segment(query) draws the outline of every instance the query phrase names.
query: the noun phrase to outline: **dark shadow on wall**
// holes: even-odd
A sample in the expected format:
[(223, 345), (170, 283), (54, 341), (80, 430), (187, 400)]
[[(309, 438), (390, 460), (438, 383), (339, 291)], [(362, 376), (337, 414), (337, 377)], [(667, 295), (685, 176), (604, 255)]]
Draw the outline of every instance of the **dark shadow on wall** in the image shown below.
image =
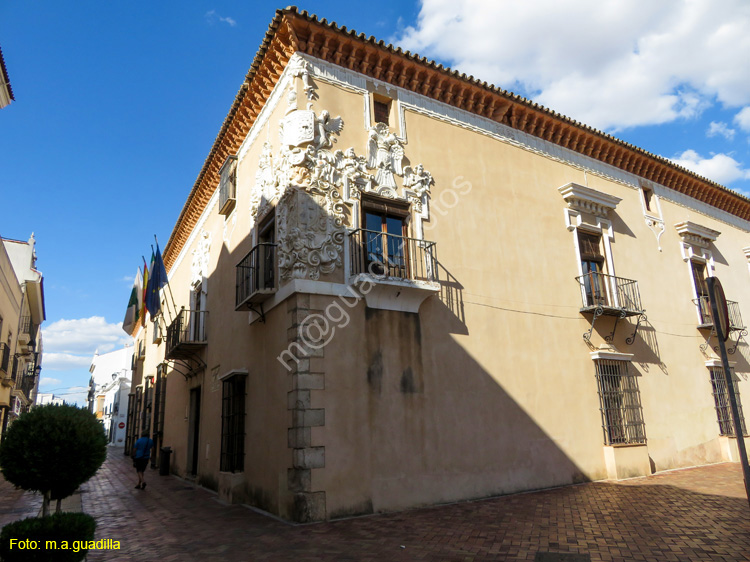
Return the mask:
[[(487, 327), (485, 334), (498, 338), (494, 363), (499, 368), (491, 373), (448, 334), (456, 316), (441, 300), (431, 299), (423, 304), (418, 314), (368, 308), (363, 303), (364, 329), (358, 341), (364, 352), (353, 373), (360, 373), (362, 388), (351, 397), (360, 413), (355, 420), (337, 418), (337, 407), (326, 408), (326, 427), (342, 424), (367, 424), (369, 438), (362, 458), (370, 458), (370, 466), (364, 471), (373, 477), (373, 490), (386, 481), (389, 488), (397, 486), (415, 497), (415, 505), (467, 499), (588, 481), (590, 477), (557, 443), (577, 438), (570, 433), (577, 424), (598, 429), (579, 434), (578, 438), (591, 439), (591, 457), (601, 456), (600, 412), (596, 407), (582, 413), (573, 403), (567, 404), (572, 420), (568, 428), (552, 436), (533, 418), (534, 411), (522, 405), (503, 387), (515, 377), (503, 358), (508, 346), (519, 333), (511, 321)], [(548, 383), (549, 378), (534, 373), (525, 392), (559, 402), (579, 401), (574, 392), (566, 397), (555, 396)], [(381, 489), (359, 503), (377, 511), (383, 508), (383, 497), (391, 492)], [(348, 462), (339, 477), (343, 482), (355, 477), (362, 468)], [(331, 373), (329, 404), (340, 398), (335, 395), (337, 374)], [(352, 507), (330, 514), (332, 518), (360, 514)], [(595, 397), (596, 385), (593, 369), (585, 378), (591, 385), (590, 391)], [(532, 365), (518, 365), (529, 376)], [(537, 317), (533, 322), (546, 323), (552, 319)], [(591, 467), (597, 464), (589, 458), (586, 464)], [(600, 477), (606, 477), (602, 464)]]
[(615, 233), (624, 235), (633, 238), (637, 237), (633, 231), (632, 231), (625, 221), (622, 220), (618, 214), (613, 212), (609, 216), (612, 222), (612, 226)]
[(455, 318), (447, 328), (451, 333), (468, 334), (468, 330), (465, 324), (465, 315), (463, 295), (463, 286), (456, 277), (449, 272), (441, 262), (437, 262), (440, 287), (439, 299), (452, 314)]

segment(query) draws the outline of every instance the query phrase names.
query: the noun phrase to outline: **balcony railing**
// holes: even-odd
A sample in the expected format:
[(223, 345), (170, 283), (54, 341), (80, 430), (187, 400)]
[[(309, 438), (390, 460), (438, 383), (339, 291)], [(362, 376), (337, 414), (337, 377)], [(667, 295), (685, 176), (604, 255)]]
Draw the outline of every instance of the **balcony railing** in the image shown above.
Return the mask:
[(267, 299), (277, 291), (275, 273), (276, 251), (276, 244), (262, 243), (254, 247), (242, 260), (236, 267), (236, 310), (251, 306)]
[(34, 363), (29, 363), (22, 367), (24, 368), (17, 369), (17, 373), (15, 377), (16, 385), (16, 389), (19, 389), (29, 401), (31, 398), (31, 393), (35, 386), (35, 378)]
[[(692, 299), (698, 308), (700, 319), (699, 327), (704, 328), (713, 327), (713, 320), (711, 312), (710, 300), (708, 296), (703, 296), (697, 299)], [(744, 327), (738, 302), (726, 300), (729, 319), (729, 331), (744, 330)]]
[(166, 359), (182, 359), (193, 355), (206, 345), (207, 341), (206, 335), (207, 311), (195, 310), (188, 310), (183, 308), (178, 314), (176, 318), (167, 329)]
[(438, 272), (436, 246), (434, 242), (405, 237), (372, 230), (358, 229), (350, 233), (351, 267), (350, 272), (352, 276), (360, 274), (370, 274), (376, 277), (385, 277), (411, 281), (438, 282)]
[(0, 343), (0, 372), (3, 376), (7, 376), (10, 373), (8, 372), (10, 359), (10, 348), (4, 343)]
[(600, 313), (621, 316), (630, 316), (643, 313), (639, 290), (637, 281), (613, 276), (597, 272), (590, 272), (575, 279), (580, 283), (582, 302), (581, 312), (592, 311), (602, 309)]

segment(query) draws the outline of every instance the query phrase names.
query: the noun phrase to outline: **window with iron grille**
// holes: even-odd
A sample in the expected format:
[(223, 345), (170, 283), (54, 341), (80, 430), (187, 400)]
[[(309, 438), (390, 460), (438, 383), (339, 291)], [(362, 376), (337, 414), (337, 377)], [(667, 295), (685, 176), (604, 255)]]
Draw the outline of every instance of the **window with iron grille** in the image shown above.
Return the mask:
[(373, 102), (374, 115), (374, 119), (376, 123), (383, 123), (387, 125), (389, 124), (390, 105), (390, 101), (381, 100), (375, 99)]
[[(719, 427), (721, 435), (735, 436), (735, 432), (728, 390), (725, 376), (723, 368), (719, 367), (710, 367), (710, 372), (713, 394)], [(732, 368), (731, 375), (740, 418), (740, 422), (743, 435), (747, 435), (747, 433), (741, 401), (736, 379)]]
[(636, 376), (629, 372), (629, 361), (599, 359), (595, 361), (604, 440), (605, 445), (626, 444), (641, 444), (646, 442), (645, 425), (643, 419), (640, 395)]
[(222, 404), (222, 432), (221, 463), (220, 470), (224, 472), (242, 472), (244, 468), (245, 408), (245, 394), (246, 376), (242, 374), (229, 377), (223, 381)]
[(164, 428), (164, 414), (166, 394), (166, 376), (164, 367), (164, 363), (157, 366), (157, 372), (155, 380), (154, 397), (154, 436), (158, 437), (162, 436)]

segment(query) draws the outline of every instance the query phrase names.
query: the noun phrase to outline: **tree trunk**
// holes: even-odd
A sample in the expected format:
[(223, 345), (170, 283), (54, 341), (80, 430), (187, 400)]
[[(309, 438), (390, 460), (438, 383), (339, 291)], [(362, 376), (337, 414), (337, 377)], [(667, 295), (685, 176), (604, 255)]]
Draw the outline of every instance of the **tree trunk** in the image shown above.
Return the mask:
[(56, 512), (54, 513), (61, 513), (61, 499), (57, 499), (56, 502)]
[(45, 517), (49, 516), (50, 502), (50, 498), (51, 492), (48, 490), (43, 493), (43, 497), (42, 516)]

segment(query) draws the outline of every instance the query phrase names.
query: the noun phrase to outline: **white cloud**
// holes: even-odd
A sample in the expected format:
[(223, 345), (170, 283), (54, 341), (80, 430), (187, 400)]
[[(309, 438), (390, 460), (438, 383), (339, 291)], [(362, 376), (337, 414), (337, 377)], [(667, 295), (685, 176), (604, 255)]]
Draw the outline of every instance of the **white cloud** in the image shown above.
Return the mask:
[(67, 320), (61, 319), (43, 328), (43, 340), (44, 344), (43, 365), (45, 369), (60, 370), (83, 368), (89, 368), (94, 352), (106, 353), (131, 342), (131, 338), (124, 333), (119, 323), (107, 323), (103, 317), (94, 316), (89, 318)]
[(705, 158), (701, 156), (694, 150), (687, 150), (677, 157), (671, 159), (672, 161), (679, 165), (700, 175), (716, 182), (727, 185), (734, 181), (742, 179), (750, 179), (750, 169), (743, 169), (740, 163), (730, 156), (726, 154), (714, 154), (709, 158)]
[(217, 21), (227, 24), (232, 27), (236, 26), (237, 22), (233, 18), (229, 17), (224, 17), (217, 14), (215, 10), (209, 10), (205, 15), (207, 21), (211, 24), (215, 23)]
[(744, 131), (750, 132), (750, 106), (746, 106), (736, 114), (734, 118), (734, 122)]
[(40, 388), (44, 387), (55, 386), (60, 384), (63, 382), (59, 379), (58, 379), (47, 377), (43, 377), (40, 379), (39, 386)]
[(706, 133), (708, 137), (723, 136), (728, 140), (732, 140), (735, 134), (735, 130), (728, 127), (727, 123), (721, 122), (717, 122), (711, 121), (709, 127)]
[(92, 356), (87, 356), (68, 354), (64, 353), (44, 352), (42, 362), (44, 370), (58, 370), (56, 371), (79, 369), (88, 369), (91, 363)]
[(750, 73), (741, 71), (750, 59), (750, 3), (739, 0), (635, 0), (604, 2), (597, 0), (540, 0), (521, 2), (514, 0), (423, 0), (417, 24), (391, 39), (404, 48), (448, 62), (457, 69), (507, 89), (525, 92), (538, 102), (590, 125), (609, 130), (695, 117), (716, 100), (727, 106), (750, 105)]

